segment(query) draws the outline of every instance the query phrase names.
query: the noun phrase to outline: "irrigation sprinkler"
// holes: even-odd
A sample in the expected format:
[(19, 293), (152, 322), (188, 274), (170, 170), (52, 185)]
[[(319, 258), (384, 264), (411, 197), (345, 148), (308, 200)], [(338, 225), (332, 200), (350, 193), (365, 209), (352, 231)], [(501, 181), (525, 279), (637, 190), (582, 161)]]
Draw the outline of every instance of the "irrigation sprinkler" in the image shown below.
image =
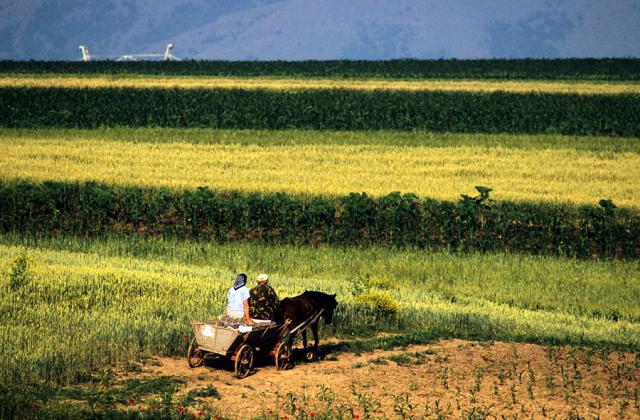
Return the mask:
[(160, 59), (163, 61), (180, 61), (180, 59), (172, 54), (174, 46), (173, 42), (166, 45), (165, 53), (161, 54), (150, 53), (132, 54), (100, 55), (90, 55), (88, 47), (82, 45), (78, 46), (82, 53), (82, 61), (86, 62), (94, 60), (132, 61), (151, 59)]

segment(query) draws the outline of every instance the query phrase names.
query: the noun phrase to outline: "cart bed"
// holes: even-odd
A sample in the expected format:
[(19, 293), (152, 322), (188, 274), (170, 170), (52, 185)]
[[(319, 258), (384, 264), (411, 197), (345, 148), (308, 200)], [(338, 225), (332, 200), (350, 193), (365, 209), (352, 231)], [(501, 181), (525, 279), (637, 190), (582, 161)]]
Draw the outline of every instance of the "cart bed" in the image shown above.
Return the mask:
[[(273, 323), (253, 325), (251, 331), (245, 332), (240, 332), (239, 329), (221, 325), (217, 319), (212, 321), (194, 321), (191, 323), (195, 336), (196, 341), (200, 349), (223, 356), (230, 356), (238, 346), (239, 342), (244, 341), (248, 338), (253, 338), (252, 342), (257, 341), (258, 347), (262, 337), (266, 338), (267, 331), (274, 331), (277, 324)], [(250, 336), (246, 337), (247, 333)]]

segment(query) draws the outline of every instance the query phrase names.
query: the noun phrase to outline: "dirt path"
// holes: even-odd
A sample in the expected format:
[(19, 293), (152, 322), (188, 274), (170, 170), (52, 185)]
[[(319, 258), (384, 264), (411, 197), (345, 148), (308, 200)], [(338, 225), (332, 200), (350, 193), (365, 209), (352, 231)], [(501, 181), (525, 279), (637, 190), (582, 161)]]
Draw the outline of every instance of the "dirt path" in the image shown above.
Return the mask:
[(259, 365), (251, 376), (241, 380), (235, 378), (231, 369), (216, 364), (193, 369), (188, 367), (185, 359), (162, 358), (144, 366), (143, 371), (134, 376), (167, 375), (187, 378), (185, 391), (213, 384), (221, 394), (221, 399), (209, 398), (205, 401), (221, 416), (232, 418), (249, 418), (264, 414), (270, 417), (292, 418), (292, 405), (296, 406), (294, 415), (314, 413), (314, 417), (321, 417), (323, 413), (347, 412), (346, 419), (369, 414), (375, 417), (425, 416), (431, 418), (455, 418), (476, 416), (543, 417), (561, 417), (640, 418), (640, 354), (611, 352), (573, 347), (548, 347), (536, 345), (494, 342), (482, 343), (457, 340), (444, 340), (430, 345), (413, 346), (389, 351), (376, 351), (360, 355), (348, 354), (326, 355), (323, 360), (310, 363), (300, 362), (291, 370), (279, 371), (270, 363)]

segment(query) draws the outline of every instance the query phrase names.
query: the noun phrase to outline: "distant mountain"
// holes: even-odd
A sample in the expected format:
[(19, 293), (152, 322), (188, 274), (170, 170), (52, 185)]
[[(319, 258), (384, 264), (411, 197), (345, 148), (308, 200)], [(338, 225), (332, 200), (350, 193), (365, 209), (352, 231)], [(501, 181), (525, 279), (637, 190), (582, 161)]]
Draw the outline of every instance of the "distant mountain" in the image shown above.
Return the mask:
[(610, 57), (640, 57), (640, 0), (587, 1), (583, 0), (451, 0), (447, 2), (432, 0), (191, 0), (183, 1), (139, 0), (4, 0), (0, 4), (0, 59), (26, 60), (30, 59), (75, 60), (80, 58), (79, 44), (87, 45), (93, 54), (162, 53), (168, 42), (176, 43), (174, 54), (180, 58), (242, 60), (372, 59), (409, 58), (499, 58)]

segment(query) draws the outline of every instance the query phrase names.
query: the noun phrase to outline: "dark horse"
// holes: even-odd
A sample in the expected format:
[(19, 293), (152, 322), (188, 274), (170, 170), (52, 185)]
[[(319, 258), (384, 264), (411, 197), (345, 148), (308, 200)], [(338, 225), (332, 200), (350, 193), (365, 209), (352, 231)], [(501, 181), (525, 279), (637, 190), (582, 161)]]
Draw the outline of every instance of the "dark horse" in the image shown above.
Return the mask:
[[(296, 327), (312, 318), (322, 310), (321, 318), (322, 316), (326, 324), (331, 324), (334, 311), (337, 305), (336, 294), (331, 295), (316, 291), (306, 291), (298, 296), (288, 298), (284, 298), (280, 303), (280, 315), (285, 323), (289, 323), (289, 331), (295, 331)], [(315, 317), (315, 321), (309, 324), (314, 337), (314, 347), (312, 353), (307, 353), (307, 359), (311, 360), (317, 354), (319, 342), (318, 333), (318, 327), (319, 317)], [(306, 351), (307, 347), (306, 325), (301, 327), (302, 333), (303, 345)], [(292, 334), (289, 340), (289, 344), (292, 345), (295, 334)]]

